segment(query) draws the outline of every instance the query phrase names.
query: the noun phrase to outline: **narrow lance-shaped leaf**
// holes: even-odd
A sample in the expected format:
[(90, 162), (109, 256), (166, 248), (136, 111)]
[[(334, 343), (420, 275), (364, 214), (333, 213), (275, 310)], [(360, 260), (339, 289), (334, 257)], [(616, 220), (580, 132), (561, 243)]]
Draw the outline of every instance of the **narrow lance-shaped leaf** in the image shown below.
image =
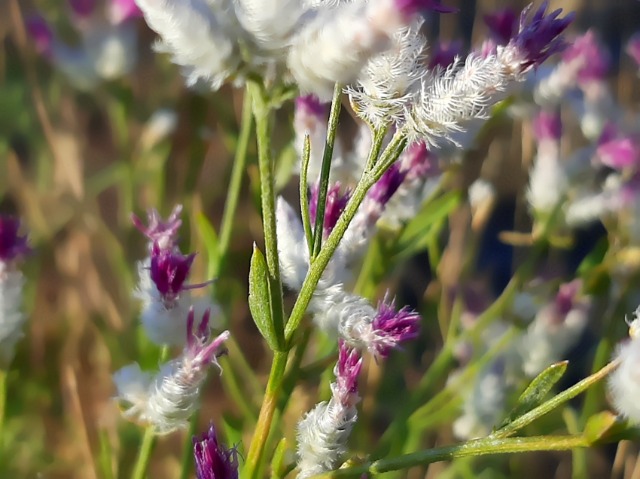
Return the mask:
[(267, 266), (263, 253), (254, 244), (250, 267), (249, 282), (249, 294), (248, 301), (250, 310), (254, 321), (258, 329), (272, 350), (278, 350), (277, 338), (271, 314), (268, 273)]
[(550, 365), (534, 379), (520, 396), (516, 405), (505, 420), (500, 426), (499, 430), (509, 424), (519, 417), (541, 404), (545, 397), (562, 377), (566, 371), (568, 364), (568, 360)]

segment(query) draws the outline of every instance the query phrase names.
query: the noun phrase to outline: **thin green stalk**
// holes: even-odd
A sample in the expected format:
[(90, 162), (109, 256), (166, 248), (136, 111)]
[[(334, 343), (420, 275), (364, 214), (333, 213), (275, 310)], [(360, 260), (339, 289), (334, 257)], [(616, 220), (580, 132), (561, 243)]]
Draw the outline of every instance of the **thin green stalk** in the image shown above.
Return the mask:
[(227, 259), (229, 247), (232, 235), (233, 227), (242, 186), (242, 179), (246, 166), (249, 141), (251, 137), (252, 123), (252, 104), (249, 90), (245, 90), (240, 128), (232, 168), (231, 176), (229, 182), (229, 186), (220, 228), (219, 249), (219, 255), (220, 259), (216, 273), (216, 277), (221, 272)]
[(495, 439), (499, 439), (508, 437), (512, 435), (535, 420), (555, 409), (586, 390), (601, 380), (618, 367), (619, 361), (612, 361), (597, 372), (591, 375), (562, 392), (525, 414), (521, 416), (506, 426), (491, 434), (489, 437)]
[(271, 148), (271, 110), (265, 93), (260, 85), (253, 82), (248, 82), (247, 89), (251, 94), (254, 116), (256, 123), (256, 131), (258, 147), (258, 157), (261, 191), (261, 200), (266, 259), (269, 278), (270, 304), (277, 344), (280, 350), (284, 349), (283, 333), (284, 329), (284, 318), (283, 295), (278, 256), (276, 226), (275, 191), (273, 170), (274, 164)]
[(329, 180), (330, 170), (341, 107), (341, 100), (342, 86), (339, 84), (335, 84), (329, 119), (328, 123), (327, 136), (323, 153), (316, 210), (313, 238), (313, 248), (310, 255), (311, 261), (319, 254), (322, 244), (325, 211), (327, 194), (329, 186)]
[(155, 444), (155, 428), (152, 426), (148, 426), (145, 430), (134, 469), (131, 478), (134, 479), (144, 479), (150, 459), (154, 444)]
[[(0, 369), (0, 431), (4, 431), (4, 424), (6, 404), (8, 371), (9, 370)], [(3, 445), (2, 435), (0, 435), (0, 452), (3, 448), (4, 444)]]
[(461, 444), (430, 449), (390, 458), (382, 459), (357, 466), (340, 469), (327, 473), (313, 476), (313, 479), (325, 479), (343, 477), (355, 477), (364, 474), (374, 475), (447, 460), (463, 457), (541, 451), (561, 451), (590, 446), (583, 436), (536, 436), (525, 438), (491, 439), (487, 438), (471, 441)]
[(278, 400), (278, 393), (282, 383), (286, 367), (288, 352), (283, 352), (275, 351), (267, 386), (261, 409), (242, 473), (244, 478), (249, 479), (255, 479), (259, 471), (265, 446)]
[[(333, 229), (310, 268), (304, 281), (285, 328), (285, 338), (287, 342), (292, 338), (305, 313), (314, 291), (324, 271), (332, 257), (353, 218), (357, 212), (368, 191), (382, 175), (385, 170), (378, 167), (370, 173), (365, 173), (353, 192), (348, 203)], [(387, 163), (401, 152), (400, 145), (407, 141), (404, 135), (396, 134), (380, 159), (380, 164)]]
[(301, 172), (299, 182), (299, 192), (301, 213), (303, 226), (308, 249), (311, 252), (313, 248), (313, 234), (312, 234), (309, 210), (308, 191), (308, 170), (310, 158), (310, 140), (309, 135), (305, 135), (304, 141), (303, 154), (301, 166)]

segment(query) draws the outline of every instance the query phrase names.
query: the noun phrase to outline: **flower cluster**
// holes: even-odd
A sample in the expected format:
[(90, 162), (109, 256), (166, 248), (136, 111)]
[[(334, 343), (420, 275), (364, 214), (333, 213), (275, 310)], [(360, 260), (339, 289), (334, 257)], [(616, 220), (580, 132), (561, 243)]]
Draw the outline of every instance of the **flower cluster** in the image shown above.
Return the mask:
[(99, 82), (117, 79), (129, 73), (136, 64), (137, 35), (133, 20), (142, 14), (133, 0), (107, 0), (104, 12), (98, 10), (96, 0), (69, 0), (70, 18), (80, 37), (80, 42), (76, 45), (70, 45), (57, 36), (49, 23), (39, 14), (30, 15), (26, 23), (27, 29), (38, 52), (43, 55), (71, 81), (79, 89), (90, 89), (96, 86)]
[(0, 369), (7, 367), (13, 358), (16, 344), (23, 335), (22, 328), (26, 320), (22, 310), (22, 293), (25, 280), (21, 272), (17, 267), (18, 260), (30, 251), (26, 236), (19, 235), (20, 222), (11, 216), (0, 215)]
[(235, 448), (227, 449), (219, 443), (216, 431), (212, 423), (208, 431), (200, 436), (193, 437), (193, 445), (197, 479), (238, 479), (238, 453)]
[(259, 75), (269, 82), (283, 75), (288, 83), (295, 82), (303, 92), (313, 93), (324, 99), (330, 98), (335, 83), (347, 84), (355, 81), (364, 65), (371, 57), (392, 47), (392, 38), (396, 32), (412, 23), (420, 10), (441, 12), (450, 11), (432, 0), (381, 0), (349, 2), (329, 2), (278, 0), (267, 2), (252, 0), (209, 2), (202, 0), (159, 1), (137, 0), (147, 22), (162, 38), (157, 50), (170, 53), (174, 62), (183, 67), (190, 85), (201, 79), (206, 80), (215, 90), (228, 80), (241, 81), (248, 75)]

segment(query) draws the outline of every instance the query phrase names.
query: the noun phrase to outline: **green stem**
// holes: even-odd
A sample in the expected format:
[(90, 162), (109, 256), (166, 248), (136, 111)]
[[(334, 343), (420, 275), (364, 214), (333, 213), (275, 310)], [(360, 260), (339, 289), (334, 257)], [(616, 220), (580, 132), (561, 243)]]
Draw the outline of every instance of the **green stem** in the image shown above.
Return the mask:
[[(381, 166), (370, 173), (365, 173), (353, 192), (348, 203), (329, 236), (310, 267), (304, 281), (285, 328), (285, 338), (287, 342), (292, 338), (304, 315), (318, 283), (324, 271), (332, 257), (353, 218), (357, 212), (368, 191), (382, 175), (385, 171)], [(395, 155), (396, 160), (401, 150), (401, 146), (406, 140), (403, 134), (396, 134), (381, 157), (380, 162), (388, 167)]]
[[(9, 370), (0, 369), (0, 431), (4, 431), (4, 424), (6, 404), (8, 371)], [(0, 451), (2, 451), (4, 445), (1, 434), (0, 436)]]
[(282, 383), (286, 367), (288, 352), (283, 352), (275, 351), (268, 382), (267, 387), (260, 412), (243, 471), (243, 477), (247, 479), (255, 479), (259, 471), (265, 446), (278, 400), (278, 393)]
[(258, 157), (261, 191), (261, 200), (266, 259), (269, 278), (270, 303), (276, 338), (279, 351), (284, 349), (283, 333), (284, 329), (284, 318), (283, 295), (278, 256), (276, 226), (275, 189), (274, 185), (273, 162), (271, 147), (271, 111), (266, 94), (258, 83), (248, 82), (247, 88), (252, 97), (253, 111), (256, 123), (256, 131), (258, 146)]
[(555, 396), (544, 403), (518, 418), (503, 428), (491, 434), (490, 437), (496, 439), (506, 438), (512, 435), (535, 420), (555, 409), (586, 390), (604, 378), (618, 366), (618, 361), (612, 361), (597, 372), (577, 383), (573, 386)]
[(181, 460), (181, 470), (179, 478), (182, 479), (188, 479), (191, 471), (191, 466), (193, 463), (193, 451), (192, 438), (195, 434), (198, 423), (198, 414), (194, 414), (189, 423), (189, 427), (186, 434), (186, 438), (184, 442)]
[(155, 441), (155, 428), (152, 426), (148, 426), (145, 430), (134, 469), (131, 478), (134, 479), (144, 479), (150, 459)]
[(252, 105), (250, 93), (246, 89), (243, 104), (241, 121), (232, 168), (223, 215), (220, 228), (219, 251), (220, 260), (217, 267), (216, 275), (221, 272), (226, 261), (232, 235), (233, 227), (242, 186), (242, 180), (248, 157), (247, 153), (252, 127)]
[(320, 251), (322, 244), (325, 211), (327, 194), (329, 186), (329, 180), (330, 170), (341, 107), (341, 98), (342, 86), (339, 84), (335, 84), (329, 119), (327, 132), (327, 136), (324, 149), (320, 175), (319, 186), (313, 237), (313, 248), (310, 255), (311, 263)]
[(342, 477), (353, 477), (365, 474), (378, 474), (463, 457), (499, 454), (507, 454), (538, 451), (561, 451), (584, 447), (588, 447), (588, 441), (582, 436), (536, 436), (525, 438), (511, 438), (498, 440), (486, 438), (472, 441), (462, 444), (435, 448), (391, 458), (382, 459), (357, 466), (340, 469), (324, 474), (313, 476), (313, 479), (324, 479)]
[(299, 182), (299, 191), (301, 214), (305, 236), (307, 243), (308, 250), (312, 252), (313, 246), (313, 237), (310, 220), (308, 194), (308, 170), (310, 158), (310, 140), (309, 135), (305, 135), (302, 161), (301, 166), (301, 172)]

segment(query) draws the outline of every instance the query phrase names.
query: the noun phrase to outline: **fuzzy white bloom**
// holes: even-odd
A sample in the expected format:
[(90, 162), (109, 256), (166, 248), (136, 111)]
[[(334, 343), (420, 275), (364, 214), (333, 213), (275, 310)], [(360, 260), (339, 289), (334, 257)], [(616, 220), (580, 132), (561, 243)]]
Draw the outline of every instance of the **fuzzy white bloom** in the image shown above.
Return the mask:
[(140, 144), (144, 150), (148, 150), (174, 132), (178, 124), (178, 116), (176, 111), (168, 108), (162, 108), (155, 111), (146, 123), (140, 137)]
[(466, 122), (476, 119), (488, 119), (490, 109), (499, 94), (505, 91), (510, 79), (504, 71), (504, 65), (497, 55), (481, 56), (472, 52), (463, 63), (458, 59), (444, 71), (437, 69), (422, 78), (419, 92), (417, 92), (415, 101), (405, 111), (406, 127), (411, 140), (423, 140), (434, 147), (442, 137), (453, 142), (452, 132), (463, 131)]
[(610, 374), (608, 382), (608, 387), (613, 405), (617, 412), (627, 418), (634, 423), (640, 423), (640, 403), (638, 399), (640, 396), (640, 368), (637, 367), (640, 362), (640, 339), (638, 336), (638, 310), (636, 310), (636, 317), (630, 325), (630, 332), (631, 340), (625, 342), (619, 345), (614, 355), (614, 360), (619, 361), (619, 365), (617, 369)]
[(279, 260), (281, 274), (283, 282), (289, 287), (295, 290), (300, 290), (308, 270), (309, 264), (309, 254), (302, 224), (297, 214), (285, 200), (278, 196), (276, 204), (276, 231), (278, 240)]
[[(152, 425), (158, 434), (165, 434), (186, 426), (190, 417), (197, 408), (200, 389), (206, 378), (208, 368), (210, 364), (217, 364), (216, 355), (223, 342), (230, 337), (229, 332), (225, 331), (208, 345), (204, 336), (190, 338), (188, 346), (180, 357), (163, 365), (156, 375), (142, 371), (137, 363), (125, 367), (114, 373), (113, 379), (117, 389), (116, 400), (124, 405), (123, 414), (127, 419), (146, 425)], [(200, 326), (201, 330), (209, 327), (205, 324), (204, 328)]]
[(314, 92), (321, 100), (331, 99), (335, 83), (347, 84), (356, 80), (367, 61), (374, 55), (386, 50), (390, 45), (393, 34), (406, 24), (407, 19), (394, 0), (374, 0), (370, 2), (341, 3), (337, 7), (315, 11), (315, 17), (297, 35), (288, 54), (287, 64), (302, 92)]
[(119, 78), (130, 72), (136, 64), (137, 58), (137, 34), (134, 23), (123, 23), (116, 25), (97, 25), (85, 32), (83, 36), (84, 52), (97, 76), (106, 80), (111, 80)]
[(393, 35), (391, 48), (375, 56), (368, 61), (357, 82), (357, 86), (346, 88), (354, 108), (360, 117), (377, 128), (393, 123), (401, 121), (405, 106), (412, 98), (410, 90), (427, 72), (424, 63), (426, 59), (426, 40), (420, 32), (422, 20), (416, 20), (411, 26), (403, 28)]
[(214, 89), (219, 88), (225, 80), (234, 74), (238, 69), (241, 57), (235, 40), (242, 33), (232, 12), (232, 6), (228, 0), (136, 0), (139, 7), (143, 12), (148, 25), (161, 36), (162, 40), (157, 46), (157, 50), (171, 54), (173, 62), (183, 67), (189, 85), (195, 84), (197, 80), (202, 79), (209, 81)]
[(362, 366), (362, 359), (357, 351), (348, 349), (343, 342), (339, 345), (339, 358), (334, 370), (336, 381), (331, 384), (332, 398), (327, 402), (322, 402), (309, 412), (299, 421), (297, 430), (298, 446), (298, 479), (304, 479), (317, 474), (335, 469), (346, 452), (346, 444), (357, 418), (357, 412), (356, 405), (360, 399), (357, 392), (357, 382)]
[(464, 401), (463, 414), (453, 422), (453, 433), (458, 439), (467, 440), (486, 436), (497, 423), (504, 412), (506, 393), (506, 384), (505, 375), (497, 361), (496, 363), (484, 369), (476, 379), (472, 386), (463, 393)]
[(238, 19), (243, 28), (251, 34), (256, 44), (273, 54), (281, 54), (290, 42), (290, 38), (294, 33), (307, 9), (299, 0), (237, 0), (234, 4)]
[(23, 335), (22, 328), (26, 320), (24, 315), (21, 310), (22, 306), (22, 293), (25, 281), (21, 272), (16, 270), (9, 270), (4, 262), (0, 260), (0, 369), (8, 365), (13, 358), (16, 344)]

